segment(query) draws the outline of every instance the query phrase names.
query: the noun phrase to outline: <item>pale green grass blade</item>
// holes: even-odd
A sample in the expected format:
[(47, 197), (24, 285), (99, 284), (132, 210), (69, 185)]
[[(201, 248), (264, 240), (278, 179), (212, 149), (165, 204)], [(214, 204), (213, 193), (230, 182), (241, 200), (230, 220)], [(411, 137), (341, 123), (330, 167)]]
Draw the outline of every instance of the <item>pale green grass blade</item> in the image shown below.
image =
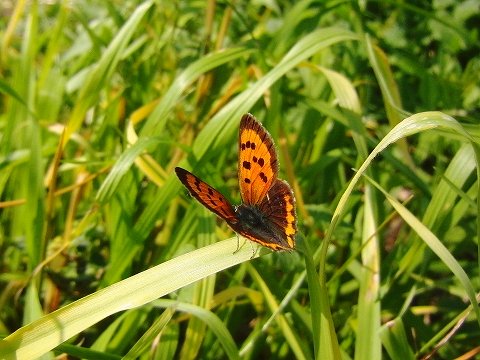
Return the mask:
[[(68, 339), (103, 319), (117, 312), (138, 307), (180, 288), (220, 271), (253, 258), (250, 246), (243, 246), (236, 253), (237, 245), (237, 238), (235, 237), (180, 256), (94, 293), (45, 316), (34, 322), (19, 329), (0, 342), (0, 357), (5, 359), (22, 358), (35, 358), (52, 349)], [(267, 251), (261, 248), (255, 256), (263, 254)]]
[[(206, 324), (200, 319), (193, 317), (188, 322), (188, 324), (185, 335), (185, 340), (181, 350), (180, 357), (187, 359), (199, 358), (199, 352), (204, 341), (206, 333)], [(201, 308), (208, 308), (212, 302), (215, 291), (216, 276), (212, 275), (202, 279), (191, 286), (193, 290), (190, 296), (187, 297), (188, 302)], [(197, 243), (198, 247), (203, 247), (216, 241), (215, 230), (215, 220), (211, 215), (210, 211), (203, 208), (199, 219), (198, 228), (198, 238)], [(192, 206), (198, 206), (196, 204)], [(182, 300), (181, 296), (179, 299)]]
[[(381, 91), (388, 120), (392, 127), (396, 126), (401, 120), (404, 114), (403, 107), (401, 101), (400, 93), (387, 57), (383, 50), (373, 43), (369, 35), (365, 37), (366, 48), (370, 63), (373, 69)], [(413, 165), (408, 149), (408, 145), (404, 140), (400, 139), (398, 144), (402, 150), (404, 159), (407, 162), (411, 165)]]
[(376, 223), (374, 216), (374, 203), (371, 186), (365, 186), (365, 197), (362, 232), (362, 264), (358, 305), (358, 325), (357, 338), (355, 350), (355, 359), (381, 359), (381, 346), (380, 337), (375, 335), (379, 333), (381, 324), (380, 313), (380, 257), (379, 242)]
[(385, 191), (377, 184), (370, 179), (383, 194), (399, 214), (410, 226), (426, 244), (443, 262), (452, 272), (457, 278), (462, 285), (472, 305), (476, 315), (478, 323), (480, 324), (480, 309), (479, 309), (474, 288), (468, 276), (454, 257), (437, 237), (416, 217), (405, 207), (392, 196)]
[[(295, 356), (296, 359), (307, 359), (306, 349), (303, 348), (300, 342), (296, 337), (292, 327), (289, 323), (286, 318), (283, 314), (277, 314), (275, 320), (277, 323), (290, 347)], [(277, 312), (279, 306), (274, 296), (271, 292), (268, 286), (254, 267), (248, 264), (248, 269), (250, 274), (261, 290), (264, 295), (266, 303), (270, 309), (273, 313)]]
[(383, 150), (391, 144), (403, 138), (419, 132), (426, 131), (433, 129), (440, 129), (451, 132), (455, 132), (464, 136), (466, 140), (470, 140), (469, 136), (463, 129), (460, 124), (450, 117), (440, 112), (427, 112), (414, 115), (404, 120), (392, 129), (380, 142), (367, 158), (359, 169), (342, 195), (333, 215), (332, 220), (326, 234), (325, 240), (320, 259), (320, 279), (321, 283), (325, 282), (325, 265), (328, 244), (331, 238), (332, 234), (344, 212), (347, 207), (347, 203), (354, 188), (357, 184), (361, 175), (363, 175), (368, 168), (375, 157)]
[(328, 291), (325, 284), (320, 282), (316, 269), (315, 263), (312, 255), (313, 253), (305, 240), (300, 243), (305, 245), (303, 253), (305, 260), (309, 294), (310, 294), (310, 312), (312, 327), (312, 333), (314, 345), (314, 350), (315, 358), (320, 359), (341, 359), (340, 350), (331, 313), (328, 295)]
[(154, 306), (165, 307), (170, 307), (174, 306), (176, 310), (191, 314), (206, 324), (209, 328), (216, 336), (216, 337), (221, 344), (226, 354), (229, 359), (239, 359), (238, 350), (232, 337), (224, 323), (214, 313), (196, 305), (185, 303), (167, 299), (160, 299), (152, 303)]
[(361, 108), (359, 97), (355, 88), (350, 80), (340, 73), (324, 67), (319, 67), (319, 70), (324, 74), (328, 81), (337, 99), (340, 106), (360, 114), (362, 109)]
[(365, 39), (367, 52), (368, 54), (370, 63), (374, 71), (381, 90), (389, 122), (393, 126), (397, 125), (401, 120), (401, 116), (400, 111), (402, 107), (401, 99), (398, 88), (394, 79), (394, 75), (390, 68), (386, 54), (372, 42), (371, 38), (367, 35)]
[(328, 289), (324, 282), (320, 281), (320, 291), (322, 295), (320, 298), (321, 302), (320, 306), (320, 310), (322, 314), (320, 326), (321, 330), (320, 337), (320, 354), (319, 359), (336, 360), (340, 360), (341, 358), (338, 352), (338, 346), (335, 344), (338, 342), (336, 333), (333, 324), (328, 297)]
[[(376, 221), (373, 208), (375, 201), (371, 187), (368, 183), (365, 187), (365, 204), (363, 213), (362, 240), (362, 262), (363, 266), (359, 281), (360, 288), (358, 302), (358, 327), (355, 354), (355, 359), (381, 359), (381, 343), (379, 337), (370, 335), (378, 333), (381, 325), (380, 316), (380, 304), (379, 300), (380, 279), (379, 275), (380, 269), (380, 258), (378, 242)], [(361, 108), (359, 98), (355, 88), (351, 82), (342, 75), (329, 69), (319, 68), (326, 77), (341, 106), (357, 114), (361, 114)], [(352, 115), (347, 117), (347, 128), (354, 129), (353, 137), (359, 156), (360, 161), (368, 157), (366, 130), (360, 116)], [(320, 334), (330, 333), (331, 341), (321, 347), (323, 353), (318, 353), (320, 358), (340, 357), (340, 352), (335, 335), (332, 321), (328, 321), (331, 315), (327, 316), (328, 308), (322, 311), (327, 321), (321, 323), (327, 327), (321, 329)], [(323, 303), (328, 305), (328, 299), (324, 298)], [(332, 351), (326, 352), (327, 346), (331, 347)]]
[[(353, 112), (356, 116), (346, 116), (345, 126), (353, 130), (353, 138), (361, 160), (365, 159), (368, 155), (367, 138), (367, 133), (364, 124), (362, 123), (360, 115), (362, 111), (358, 94), (351, 81), (341, 74), (332, 70), (321, 67), (319, 69), (324, 75), (330, 84), (340, 106)], [(335, 111), (338, 109), (333, 109), (328, 105), (326, 111)], [(316, 103), (311, 105), (316, 106)], [(321, 110), (322, 113), (326, 112)]]
[[(25, 304), (25, 311), (23, 319), (23, 323), (26, 324), (30, 323), (42, 317), (43, 311), (38, 294), (39, 293), (37, 288), (33, 282), (31, 282), (26, 291)], [(44, 360), (53, 359), (53, 354), (49, 353), (45, 353), (37, 359)]]
[[(422, 217), (422, 223), (429, 228), (435, 231), (445, 218), (451, 216), (451, 212), (458, 197), (458, 192), (455, 187), (461, 188), (470, 178), (476, 166), (475, 156), (470, 144), (464, 144), (456, 153), (453, 157), (444, 173), (444, 177), (450, 180), (453, 186), (447, 180), (441, 180), (433, 192), (431, 200)], [(424, 243), (417, 241), (412, 243), (404, 257), (400, 261), (397, 276), (405, 273), (410, 274), (417, 266), (423, 262), (423, 255), (425, 248)]]
[(31, 283), (28, 287), (26, 291), (25, 309), (24, 318), (23, 320), (25, 324), (31, 323), (32, 322), (39, 318), (43, 315), (42, 311), (41, 304), (38, 297), (38, 290), (35, 284)]
[(168, 326), (165, 328), (157, 348), (155, 349), (154, 358), (156, 360), (169, 360), (174, 359), (181, 339), (180, 328), (179, 324), (172, 326)]
[(438, 185), (432, 195), (432, 199), (428, 207), (425, 212), (422, 222), (429, 227), (433, 227), (447, 216), (449, 216), (449, 210), (453, 207), (458, 196), (458, 189), (462, 188), (472, 174), (476, 167), (475, 154), (470, 144), (465, 144), (461, 146), (453, 157), (443, 175), (443, 178)]
[(142, 336), (122, 359), (128, 360), (133, 359), (137, 359), (148, 351), (157, 336), (159, 336), (165, 327), (169, 323), (175, 312), (176, 307), (177, 306), (173, 305), (167, 308), (162, 314), (150, 327)]
[(470, 138), (458, 122), (449, 116), (440, 112), (425, 112), (410, 116), (396, 126), (385, 136), (371, 153), (359, 169), (351, 181), (341, 198), (336, 208), (329, 228), (326, 235), (326, 239), (329, 240), (331, 236), (331, 232), (336, 226), (344, 210), (347, 202), (351, 194), (359, 179), (377, 155), (387, 147), (400, 139), (424, 131), (435, 129), (440, 129), (447, 130), (461, 134), (467, 139)]
[(143, 323), (146, 319), (146, 312), (142, 307), (141, 309), (135, 310), (135, 309), (126, 311), (116, 317), (100, 335), (96, 338), (94, 342), (90, 347), (90, 349), (100, 352), (107, 352), (111, 349), (116, 349), (121, 350), (121, 346), (122, 342), (130, 343), (133, 340), (128, 337), (127, 333), (134, 334), (139, 330), (139, 324)]

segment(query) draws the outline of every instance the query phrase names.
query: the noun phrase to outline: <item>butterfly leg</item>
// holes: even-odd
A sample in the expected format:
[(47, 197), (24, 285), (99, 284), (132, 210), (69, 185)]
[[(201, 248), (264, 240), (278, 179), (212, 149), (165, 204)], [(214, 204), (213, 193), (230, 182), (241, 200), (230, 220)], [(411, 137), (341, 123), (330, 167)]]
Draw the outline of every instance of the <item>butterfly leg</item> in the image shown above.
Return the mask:
[(239, 251), (240, 247), (239, 242), (239, 235), (236, 233), (235, 232), (237, 239), (237, 247), (235, 251), (232, 253), (235, 254)]
[(252, 259), (255, 257), (257, 250), (258, 252), (259, 247), (258, 247), (255, 249), (252, 242), (250, 241), (249, 241), (252, 251), (252, 255), (250, 259)]

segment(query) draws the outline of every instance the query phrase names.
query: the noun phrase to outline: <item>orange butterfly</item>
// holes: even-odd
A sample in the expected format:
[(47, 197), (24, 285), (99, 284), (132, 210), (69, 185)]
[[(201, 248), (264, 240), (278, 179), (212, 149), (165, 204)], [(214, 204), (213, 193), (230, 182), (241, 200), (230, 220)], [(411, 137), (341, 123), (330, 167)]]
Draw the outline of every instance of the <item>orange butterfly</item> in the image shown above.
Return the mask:
[(194, 197), (207, 208), (226, 221), (234, 231), (251, 240), (276, 251), (281, 250), (290, 250), (295, 248), (296, 221), (295, 200), (293, 192), (288, 183), (277, 178), (278, 172), (278, 161), (272, 137), (257, 119), (251, 114), (245, 114), (241, 119), (239, 131), (239, 157), (238, 174), (242, 205), (233, 207), (222, 194), (186, 170), (176, 167), (175, 171), (179, 179)]

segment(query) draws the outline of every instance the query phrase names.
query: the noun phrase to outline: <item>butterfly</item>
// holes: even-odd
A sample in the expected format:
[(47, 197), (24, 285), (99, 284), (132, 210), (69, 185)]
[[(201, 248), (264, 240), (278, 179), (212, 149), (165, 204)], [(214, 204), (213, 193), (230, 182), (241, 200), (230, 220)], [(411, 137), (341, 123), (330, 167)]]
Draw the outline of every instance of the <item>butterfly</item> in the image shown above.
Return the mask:
[(218, 191), (188, 171), (179, 167), (175, 168), (176, 175), (190, 193), (194, 197), (207, 208), (221, 218), (237, 233), (257, 243), (276, 251), (281, 250), (291, 250), (295, 248), (295, 235), (297, 231), (295, 203), (295, 199), (292, 189), (286, 181), (277, 178), (279, 165), (272, 137), (259, 121), (251, 114), (246, 114), (241, 118), (239, 130), (239, 152), (238, 177), (242, 203), (235, 207)]

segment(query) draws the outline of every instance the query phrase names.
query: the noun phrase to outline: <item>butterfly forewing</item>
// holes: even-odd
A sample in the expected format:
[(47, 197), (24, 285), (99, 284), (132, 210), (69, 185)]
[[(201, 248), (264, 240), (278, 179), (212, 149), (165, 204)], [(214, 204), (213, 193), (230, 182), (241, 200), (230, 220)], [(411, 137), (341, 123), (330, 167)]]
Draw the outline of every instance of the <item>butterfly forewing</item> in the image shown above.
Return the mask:
[(192, 196), (193, 196), (206, 207), (220, 217), (227, 221), (227, 223), (232, 224), (236, 223), (236, 217), (235, 212), (232, 206), (222, 194), (194, 175), (186, 170), (176, 166), (175, 171), (178, 177), (188, 190)]
[(278, 161), (274, 146), (273, 140), (270, 135), (256, 119), (252, 114), (245, 114), (241, 120), (239, 132), (239, 162), (238, 167), (239, 184), (243, 203), (248, 205), (259, 204), (263, 199), (276, 179), (278, 172)]

